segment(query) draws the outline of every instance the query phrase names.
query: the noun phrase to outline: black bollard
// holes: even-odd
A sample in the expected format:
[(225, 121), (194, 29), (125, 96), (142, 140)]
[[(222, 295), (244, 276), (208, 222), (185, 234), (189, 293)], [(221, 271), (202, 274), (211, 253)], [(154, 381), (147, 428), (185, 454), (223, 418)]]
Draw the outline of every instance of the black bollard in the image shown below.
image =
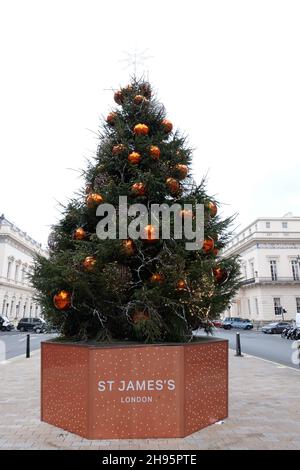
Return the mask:
[(26, 343), (26, 358), (30, 358), (30, 334), (27, 334)]
[(243, 357), (242, 352), (241, 354), (241, 349), (240, 334), (238, 333), (236, 333), (236, 352), (235, 356), (239, 357)]

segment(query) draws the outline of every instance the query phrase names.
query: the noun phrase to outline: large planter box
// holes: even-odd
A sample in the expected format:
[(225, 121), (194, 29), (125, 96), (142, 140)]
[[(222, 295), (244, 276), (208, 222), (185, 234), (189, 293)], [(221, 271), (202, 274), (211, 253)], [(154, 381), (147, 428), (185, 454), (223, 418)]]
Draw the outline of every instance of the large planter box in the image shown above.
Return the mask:
[(227, 417), (228, 413), (228, 341), (214, 338), (204, 338), (200, 342), (189, 344), (158, 344), (154, 345), (132, 344), (104, 345), (98, 346), (82, 344), (51, 342), (42, 342), (41, 409), (41, 420), (89, 439), (183, 437)]

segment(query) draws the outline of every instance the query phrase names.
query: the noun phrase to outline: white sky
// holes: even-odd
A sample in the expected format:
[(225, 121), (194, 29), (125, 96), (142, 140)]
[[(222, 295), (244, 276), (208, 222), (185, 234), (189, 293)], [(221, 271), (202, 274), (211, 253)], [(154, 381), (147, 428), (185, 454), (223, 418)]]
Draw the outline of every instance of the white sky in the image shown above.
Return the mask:
[(149, 1), (53, 0), (0, 0), (0, 155), (1, 161), (0, 212), (40, 242), (46, 243), (50, 225), (59, 217), (57, 201), (65, 202), (81, 184), (77, 173), (68, 169), (85, 168), (85, 159), (95, 152), (97, 142), (89, 129), (97, 131), (100, 118), (106, 114), (114, 104), (112, 94), (108, 89), (127, 84), (131, 70), (124, 70), (123, 51), (148, 50), (153, 58), (143, 67), (149, 71), (149, 77), (175, 126), (188, 133), (191, 146), (195, 148), (193, 170), (196, 181), (209, 171), (208, 189), (224, 203), (223, 212), (227, 214), (239, 212), (238, 223), (245, 226), (258, 216), (280, 216), (289, 211), (299, 216), (300, 129), (300, 2), (296, 0), (220, 0), (195, 1), (153, 0)]

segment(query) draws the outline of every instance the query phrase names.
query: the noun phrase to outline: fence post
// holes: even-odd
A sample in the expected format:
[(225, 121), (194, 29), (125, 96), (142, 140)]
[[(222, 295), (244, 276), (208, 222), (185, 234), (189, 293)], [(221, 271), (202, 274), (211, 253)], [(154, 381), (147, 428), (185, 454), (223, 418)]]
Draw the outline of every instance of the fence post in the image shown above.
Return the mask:
[(30, 358), (30, 334), (27, 334), (26, 341), (26, 358)]
[(241, 349), (240, 334), (238, 333), (236, 333), (236, 352), (235, 356), (239, 357), (243, 357), (242, 352), (241, 354)]

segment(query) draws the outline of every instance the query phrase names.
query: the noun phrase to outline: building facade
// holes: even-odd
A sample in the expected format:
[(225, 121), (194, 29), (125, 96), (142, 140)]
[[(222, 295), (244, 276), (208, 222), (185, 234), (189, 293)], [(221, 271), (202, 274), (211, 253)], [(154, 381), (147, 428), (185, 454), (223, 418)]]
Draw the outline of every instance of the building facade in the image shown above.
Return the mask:
[(2, 215), (0, 218), (0, 315), (5, 315), (15, 324), (21, 317), (33, 317), (40, 316), (41, 312), (40, 307), (34, 299), (35, 292), (29, 282), (28, 275), (32, 267), (33, 261), (33, 257), (36, 252), (46, 255), (46, 251), (42, 249), (41, 245), (30, 237), (9, 221)]
[(242, 285), (230, 308), (225, 312), (225, 316), (234, 316), (248, 318), (256, 322), (265, 322), (285, 320), (295, 320), (296, 313), (300, 313), (300, 217), (293, 217), (290, 213), (281, 218), (259, 218), (235, 236), (231, 240), (224, 252), (224, 256), (238, 254), (240, 257), (243, 280)]

